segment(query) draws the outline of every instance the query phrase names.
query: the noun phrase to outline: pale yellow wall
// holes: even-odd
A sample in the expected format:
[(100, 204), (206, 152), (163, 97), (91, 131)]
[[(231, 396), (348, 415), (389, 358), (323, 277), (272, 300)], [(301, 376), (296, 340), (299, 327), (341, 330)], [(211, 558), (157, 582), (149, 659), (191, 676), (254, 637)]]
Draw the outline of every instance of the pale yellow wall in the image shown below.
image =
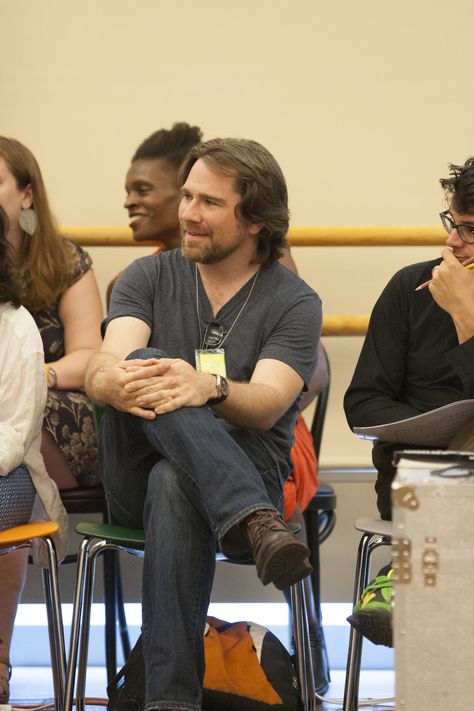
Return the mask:
[[(454, 0), (448, 4), (431, 0), (359, 0), (329, 1), (297, 0), (183, 1), (174, 3), (155, 0), (25, 0), (21, 3), (0, 0), (0, 132), (20, 139), (34, 151), (42, 167), (55, 211), (62, 224), (124, 224), (127, 218), (122, 207), (124, 173), (135, 146), (152, 131), (182, 119), (201, 125), (207, 137), (230, 134), (252, 137), (267, 145), (281, 163), (289, 184), (293, 224), (436, 224), (442, 196), (436, 178), (445, 174), (448, 161), (462, 161), (473, 152), (474, 81), (473, 0)], [(367, 312), (389, 276), (400, 265), (439, 254), (437, 248), (296, 249), (295, 256), (303, 277), (320, 292), (327, 312)], [(334, 383), (323, 455), (325, 464), (368, 462), (369, 446), (352, 438), (341, 413), (341, 400), (361, 344), (360, 338), (326, 339), (332, 362)], [(132, 251), (91, 249), (102, 290), (118, 268), (129, 261)]]

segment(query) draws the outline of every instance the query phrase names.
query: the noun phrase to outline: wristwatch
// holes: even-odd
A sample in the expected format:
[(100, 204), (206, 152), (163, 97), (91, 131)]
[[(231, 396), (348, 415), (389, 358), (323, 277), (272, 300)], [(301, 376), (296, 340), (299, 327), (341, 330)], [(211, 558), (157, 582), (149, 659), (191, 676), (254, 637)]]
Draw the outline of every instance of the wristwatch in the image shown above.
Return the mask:
[(227, 380), (219, 374), (215, 374), (211, 374), (216, 378), (216, 383), (217, 397), (211, 398), (206, 402), (209, 404), (217, 404), (222, 402), (228, 397), (229, 391), (229, 386)]

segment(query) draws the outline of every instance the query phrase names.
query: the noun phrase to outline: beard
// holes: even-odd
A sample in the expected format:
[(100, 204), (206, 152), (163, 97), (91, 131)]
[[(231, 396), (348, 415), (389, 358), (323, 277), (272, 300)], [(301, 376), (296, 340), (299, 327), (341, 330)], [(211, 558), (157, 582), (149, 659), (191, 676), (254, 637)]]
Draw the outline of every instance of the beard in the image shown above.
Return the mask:
[(221, 245), (214, 242), (210, 241), (203, 245), (192, 246), (186, 243), (185, 238), (185, 230), (182, 230), (181, 241), (181, 251), (182, 255), (192, 261), (203, 264), (214, 264), (222, 261), (236, 252), (247, 239), (247, 234), (243, 232), (239, 233), (234, 243), (226, 245)]

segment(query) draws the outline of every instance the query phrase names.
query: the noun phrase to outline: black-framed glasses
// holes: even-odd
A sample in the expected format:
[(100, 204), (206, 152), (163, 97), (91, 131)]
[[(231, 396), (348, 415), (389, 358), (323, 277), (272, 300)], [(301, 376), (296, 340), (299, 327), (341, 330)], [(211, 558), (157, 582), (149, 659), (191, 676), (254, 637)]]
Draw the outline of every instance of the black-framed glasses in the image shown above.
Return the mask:
[(201, 349), (214, 349), (219, 348), (223, 341), (225, 336), (225, 330), (222, 324), (215, 321), (211, 321), (207, 325), (202, 342)]
[(456, 224), (448, 210), (440, 213), (440, 218), (443, 226), (445, 230), (449, 233), (451, 233), (453, 229), (456, 229), (459, 236), (462, 241), (469, 244), (474, 244), (474, 225), (460, 224)]

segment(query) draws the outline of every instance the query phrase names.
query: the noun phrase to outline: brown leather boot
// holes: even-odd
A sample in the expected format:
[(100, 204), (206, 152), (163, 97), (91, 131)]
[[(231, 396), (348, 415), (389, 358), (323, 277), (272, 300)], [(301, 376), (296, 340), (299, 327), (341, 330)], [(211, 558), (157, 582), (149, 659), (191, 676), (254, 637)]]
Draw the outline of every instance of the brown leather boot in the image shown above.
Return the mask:
[(290, 532), (278, 512), (273, 510), (258, 510), (247, 517), (242, 524), (245, 526), (256, 567), (258, 575), (264, 586), (272, 582), (280, 591), (305, 577), (313, 571), (308, 558), (310, 552), (306, 545)]

